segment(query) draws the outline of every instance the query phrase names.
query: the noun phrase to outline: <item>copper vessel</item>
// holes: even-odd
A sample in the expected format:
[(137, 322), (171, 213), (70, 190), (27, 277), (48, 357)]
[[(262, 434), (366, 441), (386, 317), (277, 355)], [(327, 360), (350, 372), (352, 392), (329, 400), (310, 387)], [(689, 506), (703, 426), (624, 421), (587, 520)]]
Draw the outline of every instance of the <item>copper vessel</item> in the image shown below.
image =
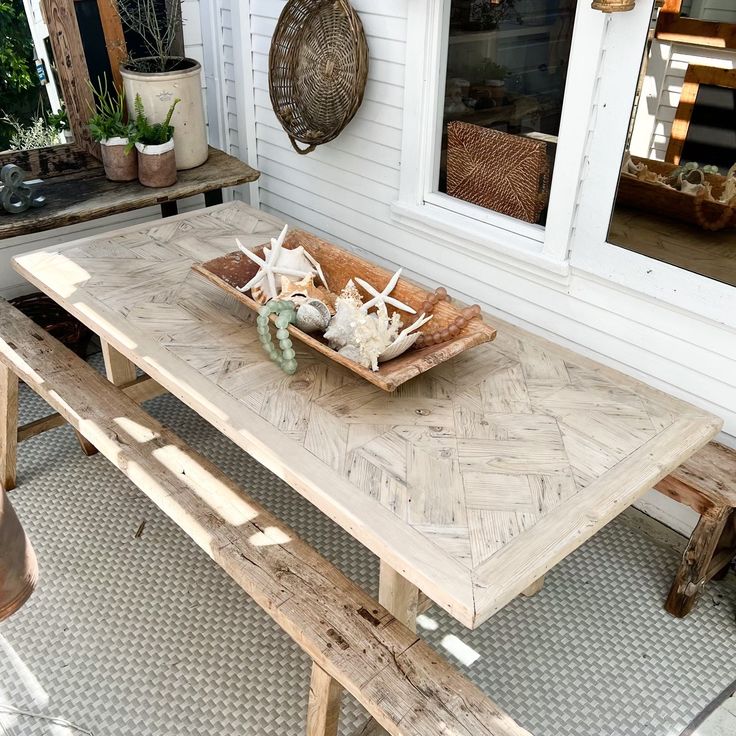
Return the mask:
[(5, 491), (0, 490), (0, 621), (6, 619), (20, 608), (27, 600), (35, 588), (38, 580), (38, 566), (36, 556), (30, 541), (25, 533)]

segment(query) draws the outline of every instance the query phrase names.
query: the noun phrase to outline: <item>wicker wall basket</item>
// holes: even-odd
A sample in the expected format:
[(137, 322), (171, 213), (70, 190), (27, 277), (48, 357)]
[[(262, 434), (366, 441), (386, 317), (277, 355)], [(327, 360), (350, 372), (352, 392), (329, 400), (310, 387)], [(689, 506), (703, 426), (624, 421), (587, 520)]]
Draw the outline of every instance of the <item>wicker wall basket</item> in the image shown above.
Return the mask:
[[(272, 41), (269, 58), (269, 87), (273, 109), (296, 151), (301, 154), (309, 153), (319, 145), (333, 140), (351, 120), (362, 103), (368, 68), (368, 48), (361, 21), (347, 0), (289, 0), (281, 13)], [(306, 144), (307, 148), (300, 148), (298, 143)]]

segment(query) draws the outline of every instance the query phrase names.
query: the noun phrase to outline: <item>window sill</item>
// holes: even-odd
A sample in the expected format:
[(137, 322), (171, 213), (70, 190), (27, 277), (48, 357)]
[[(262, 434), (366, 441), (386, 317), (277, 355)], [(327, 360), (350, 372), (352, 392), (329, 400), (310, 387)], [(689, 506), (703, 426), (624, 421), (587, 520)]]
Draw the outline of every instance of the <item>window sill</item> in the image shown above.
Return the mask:
[(479, 221), (432, 204), (411, 204), (396, 201), (391, 207), (392, 218), (398, 226), (427, 238), (432, 242), (441, 242), (444, 249), (450, 249), (492, 266), (516, 273), (561, 291), (566, 291), (569, 285), (570, 267), (569, 260), (559, 260), (542, 253), (542, 243), (523, 236)]

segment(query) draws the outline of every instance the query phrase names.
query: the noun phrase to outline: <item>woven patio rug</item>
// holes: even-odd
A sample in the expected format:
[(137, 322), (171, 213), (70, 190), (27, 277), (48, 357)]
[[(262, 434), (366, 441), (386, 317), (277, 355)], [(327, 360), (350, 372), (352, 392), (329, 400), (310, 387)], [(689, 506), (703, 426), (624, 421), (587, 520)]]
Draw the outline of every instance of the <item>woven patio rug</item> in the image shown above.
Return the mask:
[[(84, 458), (69, 427), (26, 441), (19, 450), (19, 484), (11, 499), (36, 547), (42, 573), (41, 586), (20, 612), (0, 626), (0, 733), (16, 736), (93, 734), (97, 736), (297, 736), (303, 733), (310, 663), (308, 659), (242, 591), (103, 457)], [(713, 584), (690, 618), (675, 621), (661, 609), (678, 557), (621, 521), (615, 521), (552, 571), (541, 593), (531, 599), (518, 599), (472, 633), (435, 607), (420, 619), (420, 632), (537, 736), (676, 736), (734, 679), (736, 667), (736, 597), (731, 583)], [(375, 558), (319, 512), (173, 398), (166, 396), (147, 402), (148, 409), (214, 462), (356, 581), (376, 594), (378, 569)], [(340, 733), (351, 734), (365, 719), (357, 704), (346, 699)], [(46, 413), (46, 406), (22, 387), (23, 422)], [(83, 731), (17, 713), (3, 712), (3, 703), (26, 712), (67, 719)]]

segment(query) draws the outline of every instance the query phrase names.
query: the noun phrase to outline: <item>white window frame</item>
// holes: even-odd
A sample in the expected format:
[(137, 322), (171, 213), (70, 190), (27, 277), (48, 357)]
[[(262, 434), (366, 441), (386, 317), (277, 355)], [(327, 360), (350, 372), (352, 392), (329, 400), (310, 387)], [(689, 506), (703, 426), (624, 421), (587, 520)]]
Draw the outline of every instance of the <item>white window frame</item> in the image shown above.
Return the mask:
[(509, 264), (518, 264), (525, 270), (545, 274), (559, 285), (566, 285), (569, 272), (569, 246), (574, 222), (581, 175), (583, 171), (592, 103), (595, 93), (606, 19), (603, 13), (592, 10), (586, 0), (579, 0), (576, 14), (555, 165), (546, 227), (528, 223), (473, 205), (437, 191), (436, 177), (440, 144), (449, 31), (450, 0), (408, 0), (408, 6), (404, 121), (399, 198), (392, 206), (393, 218), (401, 226), (445, 240), (450, 246), (480, 248)]
[[(736, 288), (675, 266), (642, 255), (607, 241), (611, 214), (618, 184), (620, 165), (625, 144), (647, 31), (654, 3), (640, 0), (631, 12), (617, 14), (609, 19), (605, 42), (605, 57), (594, 107), (595, 123), (587, 157), (590, 163), (585, 171), (578, 206), (585, 215), (578, 218), (571, 240), (571, 269), (619, 286), (621, 290), (642, 294), (658, 303), (665, 303), (680, 312), (694, 313), (717, 324), (736, 328)], [(586, 298), (584, 289), (575, 290), (575, 295)], [(727, 353), (733, 352), (733, 344), (722, 348)], [(636, 317), (646, 322), (647, 317), (643, 314)], [(632, 48), (641, 49), (640, 53), (632, 54)], [(621, 104), (627, 100), (632, 104)]]

